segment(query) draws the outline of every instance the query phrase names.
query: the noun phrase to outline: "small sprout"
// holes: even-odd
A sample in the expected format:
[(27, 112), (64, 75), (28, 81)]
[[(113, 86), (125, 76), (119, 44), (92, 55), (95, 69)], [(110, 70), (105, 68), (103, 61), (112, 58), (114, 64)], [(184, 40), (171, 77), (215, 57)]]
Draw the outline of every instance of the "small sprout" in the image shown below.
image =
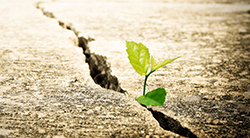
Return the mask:
[[(126, 45), (127, 49), (126, 50), (128, 54), (128, 58), (132, 66), (139, 75), (145, 76), (144, 86), (143, 91), (143, 95), (135, 99), (138, 101), (138, 102), (144, 105), (149, 106), (149, 105), (156, 106), (160, 106), (164, 104), (165, 100), (165, 98), (167, 94), (164, 88), (159, 88), (151, 91), (146, 94), (145, 92), (146, 88), (146, 83), (149, 76), (150, 75), (155, 71), (160, 68), (177, 59), (181, 57), (180, 56), (173, 59), (167, 59), (159, 63), (156, 63), (156, 62), (152, 55), (150, 61), (150, 54), (148, 48), (141, 43), (137, 43), (132, 41), (126, 41)], [(149, 67), (151, 67), (151, 69), (149, 72)], [(150, 63), (151, 61), (151, 65)]]

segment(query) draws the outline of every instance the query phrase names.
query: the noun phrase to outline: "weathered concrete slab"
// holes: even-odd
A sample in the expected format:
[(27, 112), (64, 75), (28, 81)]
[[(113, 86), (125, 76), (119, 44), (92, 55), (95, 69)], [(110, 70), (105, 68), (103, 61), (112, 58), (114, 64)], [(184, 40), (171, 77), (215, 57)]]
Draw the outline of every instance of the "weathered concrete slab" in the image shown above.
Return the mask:
[(183, 57), (161, 69), (149, 78), (148, 87), (148, 91), (160, 87), (166, 88), (168, 93), (167, 100), (164, 106), (152, 109), (160, 111), (166, 115), (176, 119), (183, 125), (191, 129), (191, 131), (199, 137), (246, 137), (250, 135), (249, 125), (250, 119), (249, 109), (250, 71), (249, 60), (250, 55), (249, 44), (249, 31), (250, 15), (246, 13), (250, 8), (249, 1), (216, 1), (195, 1), (197, 0), (183, 1), (179, 0), (173, 1), (133, 1), (129, 0), (123, 1), (103, 1), (95, 0), (90, 2), (81, 0), (67, 1), (67, 0), (43, 4), (45, 9), (52, 12), (59, 20), (72, 23), (75, 27), (83, 33), (89, 35), (95, 39), (90, 45), (90, 50), (102, 55), (107, 56), (107, 60), (111, 63), (112, 73), (119, 78), (122, 88), (126, 89), (132, 96), (137, 96), (141, 94), (144, 78), (137, 75), (128, 62), (126, 53), (125, 40), (132, 40), (143, 43), (149, 47), (150, 51), (159, 62), (167, 58), (173, 58), (180, 55)]
[(61, 28), (58, 24), (57, 20), (50, 19), (44, 16), (40, 10), (36, 9), (36, 3), (32, 0), (25, 0), (21, 1), (9, 0), (10, 1), (0, 0), (0, 16), (1, 20), (0, 25), (0, 137), (54, 137), (52, 138), (65, 137), (148, 137), (152, 136), (163, 137), (181, 137), (176, 134), (162, 129), (149, 111), (142, 107), (132, 98), (116, 92), (102, 89), (93, 82), (89, 74), (89, 70), (82, 53), (82, 49), (75, 46), (72, 40), (75, 36), (73, 32)]

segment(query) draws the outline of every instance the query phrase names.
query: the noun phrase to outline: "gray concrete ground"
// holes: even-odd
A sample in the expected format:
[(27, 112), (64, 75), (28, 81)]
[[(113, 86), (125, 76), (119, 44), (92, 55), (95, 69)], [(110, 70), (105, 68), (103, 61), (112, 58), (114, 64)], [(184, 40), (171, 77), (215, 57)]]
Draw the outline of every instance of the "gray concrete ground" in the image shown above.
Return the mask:
[[(50, 19), (42, 15), (41, 11), (35, 8), (35, 3), (28, 0), (22, 4), (2, 1), (1, 10), (1, 18), (7, 19), (1, 22), (1, 76), (1, 124), (0, 135), (5, 136), (9, 135), (16, 136), (38, 136), (42, 137), (57, 135), (72, 136), (76, 137), (86, 135), (110, 137), (110, 136), (143, 137), (155, 134), (162, 137), (179, 135), (164, 130), (170, 118), (176, 119), (175, 124), (171, 124), (167, 127), (177, 128), (178, 123), (190, 130), (199, 137), (249, 137), (250, 107), (249, 86), (250, 70), (249, 62), (250, 52), (249, 48), (250, 44), (250, 15), (246, 13), (250, 8), (249, 1), (217, 0), (209, 1), (187, 0), (183, 1), (179, 0), (135, 1), (130, 0), (120, 1), (109, 0), (105, 1), (66, 0), (48, 1), (41, 4), (45, 11), (51, 12), (56, 18)], [(165, 88), (168, 93), (166, 103), (160, 107), (151, 107), (155, 112), (154, 117), (164, 115), (159, 126), (150, 113), (132, 99), (140, 95), (144, 78), (135, 73), (128, 61), (126, 51), (125, 40), (131, 40), (144, 43), (149, 48), (152, 55), (159, 61), (181, 55), (181, 58), (156, 72), (149, 78), (147, 91), (160, 87)], [(112, 74), (118, 77), (123, 89), (127, 90), (128, 96), (102, 89), (94, 84), (89, 75), (88, 67), (79, 48), (75, 47), (73, 42), (77, 43), (77, 39), (72, 32), (61, 28), (58, 24), (58, 20), (67, 23), (71, 23), (78, 31), (95, 39), (95, 41), (89, 43), (90, 51), (107, 57), (107, 61), (111, 64)], [(145, 118), (150, 119), (142, 125)], [(179, 128), (175, 133), (181, 133)]]
[(44, 4), (44, 8), (54, 14), (59, 20), (72, 23), (77, 29), (97, 40), (90, 43), (90, 49), (95, 53), (107, 56), (107, 60), (111, 63), (112, 73), (117, 76), (123, 89), (127, 90), (131, 97), (135, 97), (141, 95), (144, 78), (137, 75), (130, 65), (128, 61), (125, 49), (125, 40), (131, 40), (144, 43), (149, 48), (151, 53), (155, 56), (156, 60), (161, 61), (167, 58), (173, 58), (181, 55), (183, 57), (156, 72), (149, 78), (148, 87), (148, 91), (160, 87), (166, 88), (168, 94), (166, 103), (161, 107), (153, 107), (154, 110), (160, 111), (166, 115), (176, 119), (184, 126), (189, 127), (193, 133), (200, 137), (240, 137), (249, 135), (249, 92), (250, 88), (249, 73), (249, 31), (250, 15), (246, 13), (250, 8), (249, 1), (194, 1), (196, 0), (182, 1), (178, 0), (174, 1), (134, 1), (130, 0), (122, 1), (99, 1), (97, 0), (89, 2), (74, 0), (76, 1), (58, 1)]
[(17, 1), (13, 0), (8, 1), (0, 0), (0, 16), (1, 20), (0, 27), (0, 123), (0, 138), (4, 137), (8, 138), (13, 137), (51, 137), (55, 138), (72, 137), (133, 137), (159, 136), (164, 137), (170, 136), (175, 137), (181, 137), (171, 132), (163, 130), (147, 109), (142, 107), (132, 98), (116, 92), (104, 89), (94, 83), (89, 74), (88, 65), (84, 62), (85, 58), (82, 54), (82, 49), (77, 47), (70, 38), (75, 37), (73, 32), (63, 29), (59, 26), (57, 21), (48, 18), (38, 9), (36, 9), (36, 3), (32, 0)]

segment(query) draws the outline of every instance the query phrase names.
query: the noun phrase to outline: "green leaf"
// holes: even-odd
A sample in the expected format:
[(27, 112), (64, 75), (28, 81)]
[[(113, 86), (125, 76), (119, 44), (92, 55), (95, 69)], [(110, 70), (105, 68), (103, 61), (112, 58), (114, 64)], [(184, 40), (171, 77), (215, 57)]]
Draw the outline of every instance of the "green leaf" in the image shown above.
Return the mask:
[(151, 71), (157, 64), (154, 58), (153, 57), (152, 55), (151, 58)]
[(164, 88), (160, 88), (156, 89), (147, 93), (145, 96), (141, 96), (135, 99), (138, 101), (138, 102), (144, 105), (148, 106), (150, 105), (155, 106), (159, 106), (163, 105), (165, 101), (166, 95), (167, 94)]
[(179, 57), (177, 57), (173, 59), (167, 59), (160, 63), (159, 63), (155, 66), (154, 66), (152, 70), (156, 70), (168, 64), (177, 59), (181, 57), (180, 55)]
[(150, 54), (148, 48), (145, 47), (142, 43), (138, 43), (131, 41), (126, 41), (126, 45), (127, 49), (126, 50), (128, 54), (128, 59), (129, 59), (131, 64), (138, 74), (143, 75), (147, 75), (148, 69), (150, 65), (150, 61), (149, 63), (150, 58)]

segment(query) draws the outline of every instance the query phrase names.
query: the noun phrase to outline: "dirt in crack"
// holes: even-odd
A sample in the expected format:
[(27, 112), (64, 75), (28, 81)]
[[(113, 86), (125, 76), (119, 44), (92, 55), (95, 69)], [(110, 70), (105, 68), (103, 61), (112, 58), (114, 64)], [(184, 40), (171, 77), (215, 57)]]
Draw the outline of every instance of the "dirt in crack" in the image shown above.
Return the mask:
[(58, 21), (59, 25), (65, 28), (74, 32), (78, 40), (78, 46), (81, 47), (86, 58), (85, 62), (88, 63), (90, 72), (90, 75), (96, 84), (97, 84), (104, 88), (109, 89), (110, 89), (123, 93), (126, 91), (122, 89), (120, 85), (117, 77), (111, 74), (112, 70), (111, 71), (110, 67), (107, 62), (107, 58), (104, 56), (93, 53), (91, 53), (89, 48), (88, 45), (89, 41), (90, 42), (95, 40), (92, 38), (86, 38), (82, 36), (79, 36), (80, 33), (71, 25), (73, 24), (68, 24), (68, 25), (61, 21)]
[(100, 85), (101, 87), (114, 90), (120, 92), (124, 93), (125, 91), (120, 87), (119, 82), (116, 76), (111, 75), (111, 71), (110, 67), (107, 63), (107, 58), (104, 56), (93, 53), (91, 53), (88, 46), (88, 42), (93, 40), (90, 38), (87, 39), (83, 37), (78, 37), (78, 46), (82, 48), (83, 50), (83, 54), (84, 54), (86, 58), (85, 62), (88, 63), (90, 71), (90, 74), (95, 83)]
[(165, 130), (171, 131), (180, 135), (191, 138), (197, 138), (197, 136), (191, 132), (188, 128), (185, 128), (181, 126), (180, 122), (179, 122), (176, 120), (163, 114), (163, 113), (156, 111), (150, 108), (147, 108), (152, 114), (154, 118), (158, 121), (161, 127)]
[[(122, 93), (126, 92), (126, 91), (122, 89), (120, 85), (117, 77), (111, 74), (111, 69), (107, 62), (107, 58), (104, 56), (93, 53), (91, 53), (89, 48), (88, 45), (89, 42), (95, 40), (92, 38), (86, 38), (82, 36), (79, 36), (80, 33), (71, 25), (73, 24), (67, 24), (63, 22), (58, 20), (59, 25), (66, 29), (73, 31), (78, 39), (78, 46), (82, 48), (83, 50), (83, 54), (84, 54), (86, 58), (85, 62), (88, 63), (90, 71), (90, 74), (95, 83), (106, 89), (111, 89)], [(43, 2), (39, 2), (36, 4), (36, 8), (41, 10), (44, 15), (50, 18), (56, 18), (53, 13), (43, 10), (45, 9), (39, 6)]]

